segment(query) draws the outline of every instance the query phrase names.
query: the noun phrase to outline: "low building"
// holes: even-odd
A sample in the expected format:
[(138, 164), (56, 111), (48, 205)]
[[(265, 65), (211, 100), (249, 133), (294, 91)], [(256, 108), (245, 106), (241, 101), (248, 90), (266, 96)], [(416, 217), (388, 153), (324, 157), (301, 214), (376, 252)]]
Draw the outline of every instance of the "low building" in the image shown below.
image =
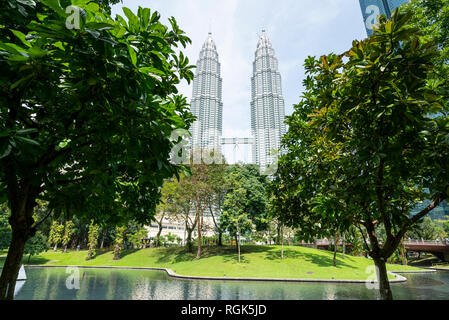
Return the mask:
[[(185, 226), (185, 222), (182, 216), (178, 217), (170, 217), (169, 219), (164, 217), (162, 221), (162, 227), (161, 236), (164, 236), (170, 233), (182, 239), (182, 245), (186, 243), (187, 233)], [(216, 234), (216, 230), (214, 222), (212, 216), (209, 212), (205, 212), (203, 217), (202, 236), (205, 237), (211, 237)], [(159, 226), (155, 221), (149, 226), (144, 227), (148, 230), (148, 239), (153, 240), (156, 236), (159, 230)], [(198, 235), (196, 227), (192, 234), (192, 238), (196, 238)], [(194, 211), (191, 216), (192, 220), (195, 218)], [(158, 219), (158, 216), (155, 217)]]

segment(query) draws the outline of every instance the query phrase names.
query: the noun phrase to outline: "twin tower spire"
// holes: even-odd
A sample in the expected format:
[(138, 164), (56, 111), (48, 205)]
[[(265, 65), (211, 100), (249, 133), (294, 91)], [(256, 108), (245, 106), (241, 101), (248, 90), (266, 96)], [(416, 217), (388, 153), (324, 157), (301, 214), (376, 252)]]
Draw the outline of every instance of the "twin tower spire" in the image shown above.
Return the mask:
[[(285, 131), (284, 119), (285, 115), (281, 84), (281, 78), (275, 53), (266, 32), (263, 30), (258, 42), (253, 65), (253, 74), (251, 78), (251, 128), (252, 138), (241, 139), (241, 141), (252, 142), (252, 162), (264, 168), (276, 161), (276, 154), (280, 147), (280, 140)], [(197, 64), (196, 72), (193, 83), (193, 89), (191, 103), (191, 111), (197, 118), (192, 127), (192, 147), (200, 149), (211, 149), (220, 150), (222, 142), (230, 139), (222, 139), (222, 115), (223, 111), (221, 67), (218, 57), (216, 46), (212, 38), (211, 31), (202, 47)]]

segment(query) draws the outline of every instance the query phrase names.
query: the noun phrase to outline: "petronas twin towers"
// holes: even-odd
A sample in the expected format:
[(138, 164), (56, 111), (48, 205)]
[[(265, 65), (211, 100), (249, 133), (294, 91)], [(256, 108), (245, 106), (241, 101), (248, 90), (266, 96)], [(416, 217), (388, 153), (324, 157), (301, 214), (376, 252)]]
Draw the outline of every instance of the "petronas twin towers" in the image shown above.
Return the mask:
[(210, 33), (201, 50), (193, 83), (193, 90), (191, 102), (191, 111), (197, 118), (191, 129), (192, 139), (191, 148), (220, 150), (222, 144), (231, 143), (238, 143), (253, 144), (252, 151), (252, 162), (264, 168), (275, 162), (277, 152), (280, 147), (280, 140), (285, 131), (284, 119), (285, 115), (281, 84), (281, 77), (278, 66), (278, 62), (274, 54), (274, 50), (264, 29), (258, 42), (253, 65), (253, 74), (251, 78), (251, 138), (222, 138), (222, 115), (223, 111), (222, 92), (222, 81), (217, 49)]

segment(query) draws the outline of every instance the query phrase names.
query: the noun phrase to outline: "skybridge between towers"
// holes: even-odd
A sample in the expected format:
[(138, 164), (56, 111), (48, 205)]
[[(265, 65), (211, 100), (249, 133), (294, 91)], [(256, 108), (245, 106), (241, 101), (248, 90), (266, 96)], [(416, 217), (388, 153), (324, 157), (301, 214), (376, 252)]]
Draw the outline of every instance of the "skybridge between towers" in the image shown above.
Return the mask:
[[(233, 151), (232, 150), (234, 159), (236, 158), (237, 153), (241, 152), (240, 145), (251, 145), (253, 149), (254, 147), (254, 138), (250, 137), (240, 137), (231, 138), (221, 137), (220, 140), (220, 144), (223, 145), (232, 145), (234, 146)], [(255, 163), (253, 162), (253, 158), (251, 155), (248, 162), (247, 160), (247, 163)]]

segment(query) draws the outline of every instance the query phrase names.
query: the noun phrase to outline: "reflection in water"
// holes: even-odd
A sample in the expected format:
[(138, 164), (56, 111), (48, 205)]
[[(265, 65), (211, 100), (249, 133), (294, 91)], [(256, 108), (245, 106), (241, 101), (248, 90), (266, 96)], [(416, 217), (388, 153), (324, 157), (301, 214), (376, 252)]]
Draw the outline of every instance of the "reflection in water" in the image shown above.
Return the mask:
[(14, 297), (19, 293), (21, 289), (24, 285), (26, 280), (17, 280), (15, 286), (14, 293)]
[[(168, 300), (172, 299), (183, 300), (299, 300), (306, 299), (329, 300), (354, 299), (370, 300), (379, 298), (377, 290), (369, 290), (362, 284), (298, 283), (276, 282), (259, 282), (196, 280), (182, 280), (171, 278), (164, 272), (147, 270), (87, 269), (80, 268), (80, 289), (67, 289), (66, 280), (69, 275), (65, 273), (65, 268), (28, 268), (27, 273), (28, 279), (15, 297), (16, 299), (35, 300), (88, 300)], [(433, 274), (407, 274), (408, 282), (393, 285), (392, 288), (395, 299), (449, 299), (449, 272), (437, 272)]]

